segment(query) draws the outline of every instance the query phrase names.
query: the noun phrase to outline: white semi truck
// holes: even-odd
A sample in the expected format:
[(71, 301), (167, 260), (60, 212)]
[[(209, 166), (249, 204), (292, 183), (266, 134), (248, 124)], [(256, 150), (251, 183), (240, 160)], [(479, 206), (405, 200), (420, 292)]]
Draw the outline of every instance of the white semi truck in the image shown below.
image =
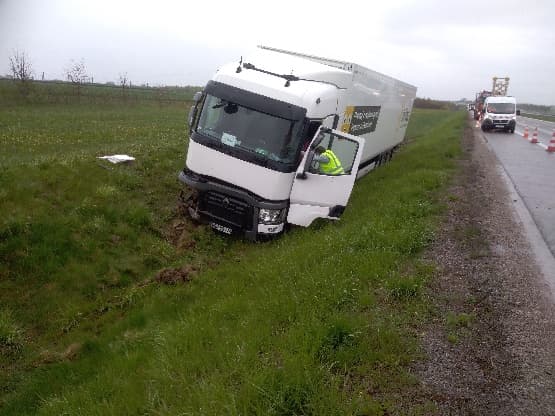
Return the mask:
[[(280, 234), (288, 223), (308, 227), (315, 218), (338, 219), (347, 205), (355, 180), (389, 158), (403, 139), (416, 94), (416, 87), (355, 64), (260, 46), (252, 57), (221, 67), (197, 96), (189, 117), (190, 135), (185, 168), (178, 177), (189, 188), (184, 201), (192, 217), (208, 222), (215, 229), (226, 234), (241, 233), (250, 239)], [(321, 169), (322, 157), (316, 154), (324, 150), (330, 150), (341, 165), (339, 174), (328, 174)]]

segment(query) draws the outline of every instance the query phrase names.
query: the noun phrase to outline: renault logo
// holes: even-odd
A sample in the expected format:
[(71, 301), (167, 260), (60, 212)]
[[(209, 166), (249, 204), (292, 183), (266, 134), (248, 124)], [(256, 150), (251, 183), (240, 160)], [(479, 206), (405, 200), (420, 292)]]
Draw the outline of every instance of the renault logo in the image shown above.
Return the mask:
[(230, 200), (226, 197), (222, 200), (222, 204), (227, 207), (228, 205), (229, 207), (230, 201)]

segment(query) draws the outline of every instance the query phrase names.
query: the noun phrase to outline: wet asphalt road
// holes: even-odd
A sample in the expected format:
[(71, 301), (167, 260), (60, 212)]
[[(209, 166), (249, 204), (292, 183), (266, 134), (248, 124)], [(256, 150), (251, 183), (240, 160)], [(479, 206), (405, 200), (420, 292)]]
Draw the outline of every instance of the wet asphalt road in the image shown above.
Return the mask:
[[(513, 183), (516, 190), (523, 200), (551, 252), (555, 257), (555, 152), (551, 153), (546, 151), (555, 128), (555, 123), (522, 117), (518, 117), (516, 130), (514, 134), (498, 131), (483, 133), (485, 137)], [(530, 140), (537, 126), (539, 144), (531, 144)], [(529, 131), (529, 140), (523, 138), (524, 128), (527, 124)]]

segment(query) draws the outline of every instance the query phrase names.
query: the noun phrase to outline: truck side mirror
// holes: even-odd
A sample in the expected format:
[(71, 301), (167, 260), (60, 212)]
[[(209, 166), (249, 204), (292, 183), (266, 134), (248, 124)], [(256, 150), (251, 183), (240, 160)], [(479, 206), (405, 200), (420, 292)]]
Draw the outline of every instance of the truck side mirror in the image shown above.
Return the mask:
[(192, 106), (191, 106), (188, 117), (189, 129), (190, 133), (192, 130), (192, 124), (196, 115), (196, 104)]
[(191, 133), (193, 128), (193, 123), (195, 119), (196, 118), (198, 105), (202, 97), (202, 92), (199, 91), (194, 94), (193, 100), (194, 102), (189, 112), (188, 120), (189, 122), (189, 133)]
[(516, 115), (519, 116), (520, 116), (520, 112), (521, 114), (520, 110), (516, 110)]

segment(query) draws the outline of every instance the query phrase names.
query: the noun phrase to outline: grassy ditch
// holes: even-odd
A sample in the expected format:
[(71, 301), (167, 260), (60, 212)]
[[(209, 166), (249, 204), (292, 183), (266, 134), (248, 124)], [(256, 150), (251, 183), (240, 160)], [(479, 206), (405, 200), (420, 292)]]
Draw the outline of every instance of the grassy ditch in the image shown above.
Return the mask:
[[(337, 223), (320, 222), (308, 229), (295, 229), (276, 242), (256, 245), (222, 238), (201, 228), (189, 230), (192, 243), (180, 248), (168, 242), (167, 228), (174, 218), (175, 197), (179, 187), (174, 178), (183, 162), (183, 109), (119, 109), (100, 114), (86, 108), (50, 110), (51, 131), (35, 144), (28, 143), (48, 127), (40, 121), (46, 108), (19, 108), (0, 116), (3, 126), (18, 126), (0, 138), (0, 146), (12, 146), (0, 172), (2, 199), (0, 293), (3, 309), (0, 315), (0, 348), (3, 372), (0, 405), (4, 414), (356, 414), (379, 415), (394, 413), (427, 414), (434, 409), (419, 397), (418, 381), (410, 374), (409, 365), (420, 357), (416, 334), (419, 323), (428, 318), (429, 304), (422, 290), (434, 267), (419, 260), (419, 254), (433, 238), (441, 208), (437, 198), (452, 173), (466, 114), (427, 110), (415, 111), (409, 126), (409, 143), (391, 162), (358, 182), (344, 217)], [(183, 272), (182, 264), (189, 264), (187, 279), (173, 286), (152, 284), (152, 276), (162, 268), (173, 267)], [(94, 156), (108, 152), (129, 153), (139, 159), (133, 166), (100, 166)], [(74, 144), (74, 125), (67, 117), (80, 124), (81, 147)], [(114, 125), (103, 134), (96, 132), (113, 117)], [(59, 110), (70, 113), (56, 119)]]
[[(65, 360), (86, 336), (101, 332), (106, 324), (121, 318), (126, 308), (160, 269), (183, 263), (192, 263), (197, 269), (213, 260), (214, 254), (230, 243), (202, 229), (191, 230), (186, 249), (173, 244), (176, 199), (180, 189), (176, 176), (183, 166), (186, 141), (184, 118), (187, 110), (184, 106), (160, 106), (143, 103), (135, 106), (49, 106), (33, 105), (4, 107), (0, 113), (0, 394), (11, 394), (27, 376), (30, 369)], [(115, 153), (127, 153), (138, 159), (130, 165), (112, 165), (95, 157)]]

